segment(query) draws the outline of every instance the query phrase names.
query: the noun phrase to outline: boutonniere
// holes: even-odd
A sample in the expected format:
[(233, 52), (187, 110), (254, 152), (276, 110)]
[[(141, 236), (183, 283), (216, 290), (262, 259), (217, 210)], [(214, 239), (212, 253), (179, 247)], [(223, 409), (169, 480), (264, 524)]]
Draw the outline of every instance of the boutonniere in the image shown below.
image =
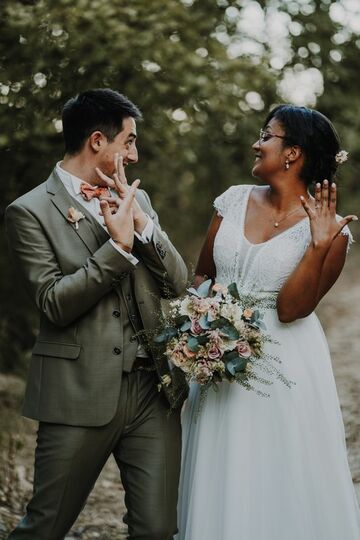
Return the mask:
[(79, 229), (79, 225), (78, 223), (81, 219), (85, 219), (85, 215), (81, 212), (73, 207), (70, 207), (68, 210), (67, 220), (75, 225), (75, 229)]

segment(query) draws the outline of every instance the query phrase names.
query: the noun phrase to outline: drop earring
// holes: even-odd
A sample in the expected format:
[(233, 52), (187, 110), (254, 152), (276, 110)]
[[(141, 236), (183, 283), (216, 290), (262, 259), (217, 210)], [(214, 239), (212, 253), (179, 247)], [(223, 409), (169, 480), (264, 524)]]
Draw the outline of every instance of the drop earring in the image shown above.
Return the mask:
[(285, 170), (289, 170), (290, 166), (290, 163), (288, 157), (285, 162)]

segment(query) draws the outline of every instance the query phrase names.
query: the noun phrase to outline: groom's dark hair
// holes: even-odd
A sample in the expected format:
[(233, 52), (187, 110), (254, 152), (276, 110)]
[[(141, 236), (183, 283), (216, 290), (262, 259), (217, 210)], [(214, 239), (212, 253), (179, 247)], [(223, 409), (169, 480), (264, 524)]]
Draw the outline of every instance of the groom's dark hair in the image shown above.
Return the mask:
[(84, 145), (88, 137), (95, 131), (100, 131), (105, 135), (109, 142), (112, 142), (116, 136), (123, 128), (123, 119), (130, 117), (136, 119), (140, 119), (142, 115), (138, 107), (131, 102), (127, 97), (117, 92), (110, 89), (93, 89), (82, 93), (73, 98), (69, 99), (64, 105), (62, 113), (63, 134), (65, 143), (65, 152), (71, 155), (78, 153)]

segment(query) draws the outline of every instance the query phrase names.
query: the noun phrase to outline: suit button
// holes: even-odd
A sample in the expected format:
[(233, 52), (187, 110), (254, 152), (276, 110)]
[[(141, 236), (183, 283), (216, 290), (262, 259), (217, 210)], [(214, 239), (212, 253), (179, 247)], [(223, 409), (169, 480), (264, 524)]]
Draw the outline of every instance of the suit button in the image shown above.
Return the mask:
[(121, 315), (119, 310), (114, 310), (112, 314), (114, 316), (112, 317), (119, 318), (120, 316)]
[(131, 295), (128, 294), (126, 297), (127, 301), (131, 301)]
[(114, 347), (113, 352), (113, 354), (118, 355), (122, 354), (121, 353), (121, 348), (117, 347)]
[(136, 336), (132, 336), (130, 339), (130, 342), (134, 342), (137, 341), (137, 340)]

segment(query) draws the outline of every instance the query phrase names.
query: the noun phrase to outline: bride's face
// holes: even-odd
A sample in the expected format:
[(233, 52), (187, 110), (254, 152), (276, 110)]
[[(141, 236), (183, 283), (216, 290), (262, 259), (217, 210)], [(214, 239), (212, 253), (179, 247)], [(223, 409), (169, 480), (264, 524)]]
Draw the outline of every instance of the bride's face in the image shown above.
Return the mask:
[(259, 139), (253, 144), (252, 148), (255, 153), (255, 161), (252, 171), (252, 175), (261, 179), (267, 180), (281, 171), (284, 171), (288, 148), (284, 147), (285, 131), (281, 124), (275, 119), (271, 119), (269, 123), (264, 128), (260, 133)]

